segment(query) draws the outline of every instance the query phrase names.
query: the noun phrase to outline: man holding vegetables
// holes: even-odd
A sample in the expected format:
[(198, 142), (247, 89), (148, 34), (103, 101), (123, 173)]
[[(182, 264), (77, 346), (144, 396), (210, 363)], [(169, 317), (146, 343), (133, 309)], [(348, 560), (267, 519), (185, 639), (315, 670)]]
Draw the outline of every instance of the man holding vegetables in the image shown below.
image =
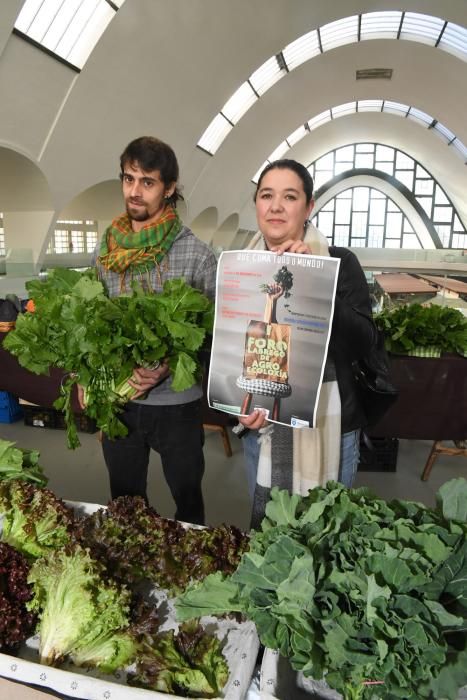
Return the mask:
[[(194, 235), (179, 219), (175, 204), (182, 197), (177, 187), (179, 171), (176, 155), (170, 146), (153, 137), (140, 137), (131, 142), (120, 157), (120, 174), (126, 213), (115, 218), (104, 234), (94, 258), (99, 277), (106, 286), (110, 297), (130, 293), (132, 281), (136, 281), (148, 291), (161, 292), (164, 282), (169, 279), (181, 278), (213, 300), (215, 296), (216, 259), (211, 249)], [(176, 392), (171, 388), (171, 378), (168, 363), (162, 362), (159, 366), (151, 368), (135, 367), (130, 383), (137, 392), (119, 417), (128, 429), (128, 435), (115, 441), (103, 436), (103, 453), (109, 474), (112, 499), (124, 495), (140, 495), (146, 498), (147, 474), (151, 447), (160, 454), (165, 477), (176, 504), (175, 519), (204, 524), (204, 507), (201, 486), (204, 469), (203, 443), (204, 439), (201, 415), (202, 388), (198, 383), (186, 391)], [(84, 404), (82, 388), (79, 392), (80, 403)]]

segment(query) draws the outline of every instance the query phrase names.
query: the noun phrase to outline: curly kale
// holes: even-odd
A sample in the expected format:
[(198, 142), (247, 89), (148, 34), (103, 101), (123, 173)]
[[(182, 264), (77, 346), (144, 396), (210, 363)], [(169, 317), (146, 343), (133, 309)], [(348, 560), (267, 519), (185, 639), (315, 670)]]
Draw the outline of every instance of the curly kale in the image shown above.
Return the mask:
[(6, 543), (0, 543), (0, 650), (8, 653), (16, 650), (22, 641), (26, 639), (33, 633), (37, 618), (35, 614), (27, 610), (26, 603), (32, 598), (32, 590), (27, 581), (30, 565), (25, 557)]
[(110, 502), (107, 509), (102, 509), (78, 522), (75, 532), (77, 541), (90, 549), (94, 557), (102, 562), (110, 575), (120, 581), (132, 583), (147, 579), (152, 583), (173, 593), (183, 590), (191, 580), (200, 580), (210, 573), (219, 570), (228, 573), (234, 571), (240, 560), (241, 554), (247, 549), (249, 540), (247, 536), (235, 527), (223, 525), (215, 528), (185, 528), (179, 522), (162, 517), (140, 497), (122, 496)]
[(51, 549), (60, 547), (71, 541), (71, 531), (74, 521), (73, 511), (69, 508), (47, 488), (36, 488), (32, 484), (19, 481), (0, 482), (0, 513), (3, 517), (3, 526), (2, 539), (23, 553), (32, 557), (40, 557)]

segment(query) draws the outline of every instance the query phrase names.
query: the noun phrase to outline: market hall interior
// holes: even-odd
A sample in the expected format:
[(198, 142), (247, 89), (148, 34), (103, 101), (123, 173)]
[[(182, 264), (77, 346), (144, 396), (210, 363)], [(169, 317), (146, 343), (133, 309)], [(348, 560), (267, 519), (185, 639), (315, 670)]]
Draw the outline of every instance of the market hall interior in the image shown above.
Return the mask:
[[(217, 253), (245, 247), (257, 230), (252, 195), (262, 165), (279, 157), (293, 157), (308, 166), (316, 182), (313, 222), (333, 244), (347, 246), (357, 254), (375, 294), (375, 308), (391, 295), (376, 284), (379, 273), (438, 276), (465, 281), (467, 274), (467, 120), (467, 9), (464, 0), (338, 0), (332, 2), (300, 0), (189, 0), (96, 1), (96, 15), (70, 11), (73, 2), (51, 3), (26, 0), (3, 0), (0, 10), (0, 243), (0, 299), (11, 293), (26, 298), (25, 282), (52, 267), (85, 268), (98, 239), (122, 205), (117, 158), (128, 141), (143, 134), (155, 135), (173, 146), (179, 161), (184, 200), (179, 206), (180, 218)], [(19, 423), (0, 425), (0, 436), (41, 450), (44, 465), (58, 494), (70, 500), (108, 501), (107, 477), (96, 436), (83, 435), (81, 450), (67, 453), (62, 432), (25, 427)], [(400, 440), (397, 472), (360, 472), (357, 483), (370, 483), (385, 497), (401, 495), (432, 503), (436, 487), (453, 475), (465, 475), (465, 458), (440, 456), (427, 483), (419, 481), (434, 435), (423, 441)], [(240, 441), (233, 436), (234, 456), (227, 459), (217, 433), (206, 433), (207, 471), (204, 484), (209, 520), (248, 523), (248, 500), (243, 478)], [(150, 490), (152, 503), (168, 516), (173, 511), (168, 494), (158, 504), (165, 487), (154, 454)], [(465, 309), (465, 295), (453, 293), (445, 286), (431, 297), (438, 303)], [(399, 289), (398, 300), (414, 300), (413, 292)]]

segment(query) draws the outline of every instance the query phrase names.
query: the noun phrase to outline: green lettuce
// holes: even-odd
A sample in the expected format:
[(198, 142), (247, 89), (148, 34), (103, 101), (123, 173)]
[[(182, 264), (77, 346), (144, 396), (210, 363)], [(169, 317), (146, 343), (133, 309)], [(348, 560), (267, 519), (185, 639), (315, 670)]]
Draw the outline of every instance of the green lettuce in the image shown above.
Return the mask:
[(34, 597), (28, 604), (28, 609), (38, 613), (39, 617), (38, 631), (40, 636), (39, 653), (41, 664), (56, 665), (69, 656), (76, 665), (94, 666), (105, 672), (110, 673), (132, 661), (136, 654), (136, 644), (129, 630), (130, 598), (129, 591), (104, 578), (102, 567), (92, 559), (86, 550), (75, 548), (69, 551), (61, 549), (35, 561), (29, 573), (28, 581), (33, 587)]

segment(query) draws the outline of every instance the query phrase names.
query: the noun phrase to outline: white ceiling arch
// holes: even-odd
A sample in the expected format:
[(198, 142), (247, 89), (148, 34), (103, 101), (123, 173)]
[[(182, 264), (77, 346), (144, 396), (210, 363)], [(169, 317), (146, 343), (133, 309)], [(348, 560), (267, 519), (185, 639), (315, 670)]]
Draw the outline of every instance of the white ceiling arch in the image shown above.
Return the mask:
[(332, 107), (312, 117), (296, 129), (285, 139), (279, 144), (262, 164), (252, 178), (252, 182), (256, 183), (262, 170), (268, 163), (284, 157), (288, 151), (311, 132), (330, 121), (351, 114), (369, 112), (383, 112), (411, 120), (423, 127), (431, 130), (449, 146), (453, 149), (463, 162), (467, 164), (467, 146), (449, 129), (435, 118), (417, 108), (390, 100), (378, 99), (359, 100)]
[(396, 11), (378, 11), (349, 16), (327, 23), (302, 35), (287, 45), (277, 54), (269, 58), (250, 75), (231, 96), (203, 133), (197, 145), (211, 155), (214, 155), (232, 129), (255, 103), (261, 97), (275, 84), (293, 70), (304, 63), (333, 49), (360, 41), (385, 39), (394, 40), (408, 40), (441, 49), (467, 63), (467, 28), (439, 17), (414, 12)]

